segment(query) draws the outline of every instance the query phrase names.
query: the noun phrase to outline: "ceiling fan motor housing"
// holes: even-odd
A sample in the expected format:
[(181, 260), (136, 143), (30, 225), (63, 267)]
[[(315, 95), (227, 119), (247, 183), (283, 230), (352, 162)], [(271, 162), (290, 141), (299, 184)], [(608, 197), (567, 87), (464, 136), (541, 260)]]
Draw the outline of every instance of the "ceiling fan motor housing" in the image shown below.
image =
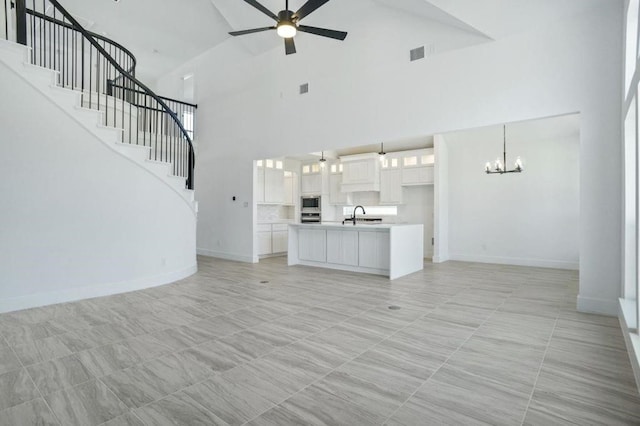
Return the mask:
[(279, 26), (282, 22), (287, 23), (294, 24), (297, 19), (294, 19), (294, 12), (293, 12), (289, 10), (283, 10), (278, 13), (278, 24)]

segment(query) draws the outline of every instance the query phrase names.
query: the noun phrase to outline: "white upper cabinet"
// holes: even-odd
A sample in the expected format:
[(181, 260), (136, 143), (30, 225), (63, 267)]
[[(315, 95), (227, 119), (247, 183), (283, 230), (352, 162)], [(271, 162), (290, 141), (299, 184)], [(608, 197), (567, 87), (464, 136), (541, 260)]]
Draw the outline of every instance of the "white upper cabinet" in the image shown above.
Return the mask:
[(301, 195), (322, 195), (322, 170), (319, 163), (315, 162), (313, 163), (303, 164), (302, 168), (301, 183)]
[(397, 154), (401, 154), (402, 177), (402, 185), (406, 186), (413, 185), (426, 185), (434, 183), (434, 152), (432, 148), (431, 148), (412, 151), (407, 151)]
[(380, 191), (380, 162), (378, 154), (372, 153), (367, 154), (354, 155), (341, 157), (341, 161), (343, 166), (342, 180), (342, 184), (341, 188), (343, 192), (370, 191)]
[(387, 204), (394, 205), (403, 204), (402, 170), (398, 169), (384, 169), (381, 171), (380, 184), (380, 204)]
[(296, 200), (296, 180), (297, 174), (289, 171), (284, 171), (284, 198), (283, 203), (287, 205), (294, 205)]
[(343, 168), (342, 163), (334, 163), (329, 166), (329, 203), (335, 205), (346, 205), (351, 204), (351, 193), (342, 192)]
[(403, 200), (402, 181), (402, 172), (401, 167), (402, 157), (397, 153), (391, 153), (386, 155), (381, 161), (380, 184), (380, 204), (386, 204), (393, 205), (402, 204)]
[(282, 160), (268, 159), (264, 160), (257, 160), (256, 165), (257, 178), (256, 181), (256, 202), (267, 204), (283, 204), (285, 197), (284, 174), (284, 164)]
[(264, 203), (265, 176), (264, 171), (264, 160), (258, 160), (256, 163), (256, 187), (255, 191), (256, 203)]

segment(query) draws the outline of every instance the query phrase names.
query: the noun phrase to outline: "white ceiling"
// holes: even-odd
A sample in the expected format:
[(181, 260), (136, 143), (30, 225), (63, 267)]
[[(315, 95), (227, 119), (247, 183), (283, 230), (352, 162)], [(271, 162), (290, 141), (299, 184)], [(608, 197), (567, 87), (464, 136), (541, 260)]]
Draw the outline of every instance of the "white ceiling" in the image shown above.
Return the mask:
[[(270, 18), (241, 0), (122, 0), (118, 2), (111, 0), (62, 0), (62, 4), (75, 16), (88, 23), (91, 30), (108, 36), (131, 50), (138, 59), (138, 75), (147, 79), (155, 79), (208, 50), (231, 40), (239, 47), (256, 56), (275, 48), (283, 49), (283, 41), (272, 31), (237, 37), (228, 36), (229, 31), (268, 26), (274, 24)], [(598, 3), (612, 0), (380, 0), (332, 0), (304, 19), (306, 25), (349, 31), (353, 20), (365, 19), (373, 13), (384, 15), (391, 9), (395, 10), (394, 16), (416, 17), (495, 39), (572, 14), (578, 14)], [(261, 0), (262, 4), (275, 13), (284, 8), (285, 0)], [(296, 11), (306, 0), (290, 0), (289, 9)], [(328, 43), (336, 42), (327, 38)]]

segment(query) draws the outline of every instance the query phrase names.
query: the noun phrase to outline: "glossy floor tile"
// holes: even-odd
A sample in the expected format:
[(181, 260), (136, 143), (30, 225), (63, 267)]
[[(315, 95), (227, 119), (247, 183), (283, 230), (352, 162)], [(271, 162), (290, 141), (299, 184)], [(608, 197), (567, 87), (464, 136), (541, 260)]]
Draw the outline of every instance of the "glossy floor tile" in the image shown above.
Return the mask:
[(0, 375), (0, 411), (4, 409), (12, 407), (37, 398), (41, 396), (26, 370), (24, 368), (1, 374)]
[(394, 281), (377, 276), (288, 265), (285, 258), (271, 258), (254, 265), (199, 257), (199, 272), (187, 279), (151, 289), (4, 314), (0, 316), (0, 425), (104, 425), (108, 426), (203, 425), (493, 425), (640, 424), (640, 400), (617, 319), (575, 312), (578, 275), (572, 271), (454, 262), (439, 264), (425, 263), (425, 270)]
[(123, 403), (101, 382), (97, 380), (93, 380), (72, 388), (50, 394), (45, 397), (49, 406), (58, 419), (64, 424), (81, 424), (89, 426), (101, 424), (116, 417), (126, 413), (128, 411), (127, 406)]

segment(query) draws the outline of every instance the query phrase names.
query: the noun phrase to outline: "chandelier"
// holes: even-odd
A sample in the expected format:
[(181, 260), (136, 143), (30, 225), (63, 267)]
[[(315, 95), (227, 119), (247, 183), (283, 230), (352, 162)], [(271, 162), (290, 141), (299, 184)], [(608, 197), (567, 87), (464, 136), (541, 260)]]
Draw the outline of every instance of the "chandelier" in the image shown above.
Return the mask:
[(519, 156), (517, 157), (514, 165), (514, 169), (508, 170), (506, 168), (506, 125), (503, 125), (503, 156), (502, 163), (500, 158), (498, 157), (492, 166), (491, 162), (487, 162), (485, 165), (485, 170), (486, 174), (496, 174), (515, 173), (519, 173), (523, 171), (523, 167), (522, 162)]

